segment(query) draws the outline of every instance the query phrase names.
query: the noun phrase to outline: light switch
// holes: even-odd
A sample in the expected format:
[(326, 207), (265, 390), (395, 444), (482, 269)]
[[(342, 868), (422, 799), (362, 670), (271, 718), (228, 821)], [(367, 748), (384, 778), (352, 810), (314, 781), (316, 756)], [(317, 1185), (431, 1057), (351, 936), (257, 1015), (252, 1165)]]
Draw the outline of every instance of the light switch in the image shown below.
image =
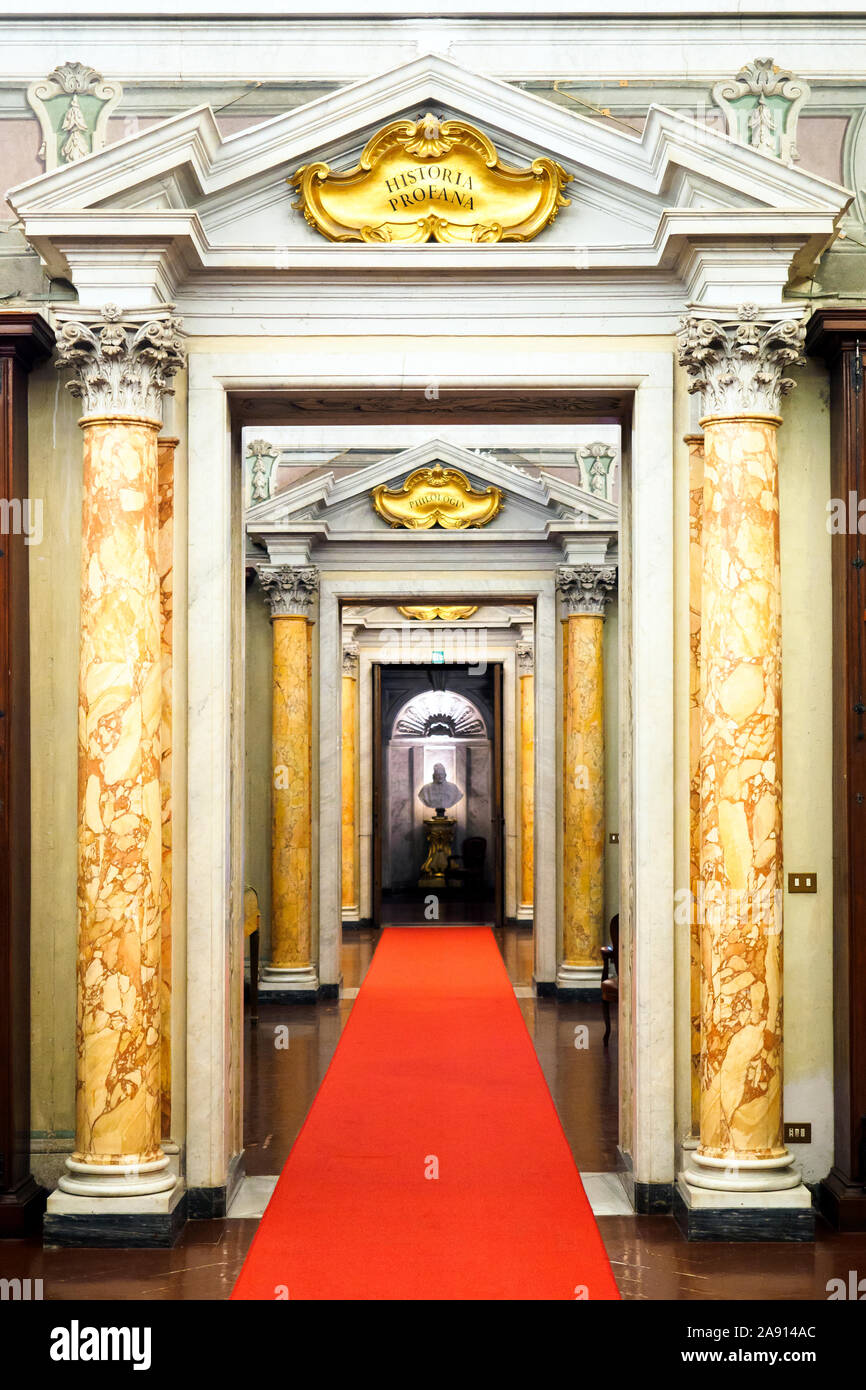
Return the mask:
[(811, 873), (789, 873), (788, 878), (788, 890), (790, 894), (799, 893), (817, 893), (817, 874), (813, 872)]

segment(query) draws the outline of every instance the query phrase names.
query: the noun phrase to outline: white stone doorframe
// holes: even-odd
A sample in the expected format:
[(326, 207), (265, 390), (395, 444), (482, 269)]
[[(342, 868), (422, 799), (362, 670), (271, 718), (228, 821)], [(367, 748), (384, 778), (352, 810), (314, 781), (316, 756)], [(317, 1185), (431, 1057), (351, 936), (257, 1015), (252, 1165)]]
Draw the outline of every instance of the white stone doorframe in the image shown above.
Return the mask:
[[(187, 1058), (187, 1183), (194, 1188), (225, 1186), (240, 1146), (239, 1107), (243, 1087), (236, 1046), (242, 973), (241, 870), (236, 802), (242, 791), (242, 711), (232, 707), (231, 665), (243, 654), (236, 625), (241, 576), (238, 469), (233, 466), (229, 393), (257, 391), (423, 389), (429, 381), (503, 393), (547, 388), (584, 394), (633, 393), (632, 436), (624, 445), (624, 506), (620, 561), (626, 612), (621, 628), (621, 911), (624, 949), (633, 933), (631, 988), (626, 977), (620, 1045), (620, 1128), (637, 1184), (674, 1182), (674, 824), (673, 351), (632, 350), (626, 338), (621, 351), (575, 352), (568, 347), (530, 355), (515, 341), (513, 359), (504, 358), (502, 338), (491, 345), (490, 363), (466, 378), (454, 378), (454, 358), (445, 345), (418, 338), (379, 353), (369, 344), (361, 357), (351, 341), (336, 353), (333, 342), (311, 339), (291, 353), (230, 350), (198, 353), (190, 343), (188, 440), (190, 513), (189, 519)], [(320, 883), (320, 920), (339, 923), (339, 818), (333, 809), (319, 837), (319, 867), (334, 866)], [(339, 649), (339, 586), (326, 584), (319, 615), (319, 641), (327, 651)], [(542, 641), (555, 652), (556, 614), (552, 588), (540, 607), (552, 629)], [(553, 711), (541, 708), (539, 739), (557, 739)], [(541, 978), (553, 976), (556, 962), (542, 959), (535, 966)], [(552, 810), (549, 825), (537, 824), (537, 836), (555, 839)], [(337, 682), (330, 697), (338, 730)], [(332, 786), (339, 787), (339, 768), (334, 762)]]

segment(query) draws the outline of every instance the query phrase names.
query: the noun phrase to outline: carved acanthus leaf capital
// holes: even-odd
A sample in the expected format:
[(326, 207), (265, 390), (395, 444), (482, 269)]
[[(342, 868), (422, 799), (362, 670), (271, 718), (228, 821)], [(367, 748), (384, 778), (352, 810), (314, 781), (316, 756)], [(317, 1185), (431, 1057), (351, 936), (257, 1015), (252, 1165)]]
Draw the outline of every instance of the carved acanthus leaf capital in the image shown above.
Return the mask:
[(319, 572), (315, 567), (283, 565), (261, 565), (257, 567), (258, 577), (267, 598), (273, 618), (285, 616), (308, 616), (319, 589)]
[(777, 320), (763, 313), (755, 305), (743, 305), (735, 312), (695, 311), (682, 318), (677, 340), (679, 360), (691, 377), (690, 392), (703, 391), (705, 413), (709, 415), (779, 414), (781, 397), (793, 390), (795, 382), (783, 374), (786, 368), (805, 364), (802, 348), (806, 332), (805, 321), (793, 319)]
[(130, 414), (161, 420), (163, 396), (173, 394), (171, 379), (184, 365), (186, 358), (180, 318), (174, 316), (172, 304), (159, 309), (122, 310), (112, 304), (96, 312), (57, 311), (58, 320), (56, 365), (58, 369), (71, 369), (74, 375), (67, 387), (73, 395), (82, 399), (85, 414)]
[(606, 605), (612, 596), (616, 587), (617, 569), (615, 565), (587, 564), (573, 566), (560, 566), (557, 571), (557, 587), (562, 595), (569, 614), (603, 617)]
[(359, 668), (359, 646), (357, 642), (347, 642), (343, 644), (342, 657), (342, 672), (344, 676), (357, 679)]
[(534, 673), (534, 645), (530, 642), (520, 642), (516, 644), (517, 667), (519, 676), (530, 675)]

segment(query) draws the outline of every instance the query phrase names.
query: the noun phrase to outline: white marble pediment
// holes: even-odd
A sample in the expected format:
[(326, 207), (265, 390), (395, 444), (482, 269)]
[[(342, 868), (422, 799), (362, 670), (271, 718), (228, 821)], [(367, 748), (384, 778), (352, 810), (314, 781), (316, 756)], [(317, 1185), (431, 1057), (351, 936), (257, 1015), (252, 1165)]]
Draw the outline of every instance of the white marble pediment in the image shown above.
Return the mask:
[[(793, 269), (811, 262), (832, 239), (837, 219), (851, 200), (847, 191), (740, 144), (681, 115), (653, 105), (641, 135), (576, 113), (501, 81), (469, 71), (432, 54), (351, 85), (228, 138), (222, 136), (210, 107), (197, 108), (11, 190), (10, 201), (52, 274), (71, 277), (86, 303), (97, 303), (111, 291), (117, 302), (153, 302), (183, 296), (185, 286), (218, 276), (282, 274), (330, 267), (385, 272), (412, 269), (513, 268), (607, 274), (625, 271), (680, 277), (688, 297), (716, 302), (729, 279), (714, 267), (722, 244), (735, 244), (741, 262), (753, 249), (762, 274), (750, 272), (752, 284), (783, 287)], [(435, 245), (394, 247), (327, 243), (294, 210), (287, 177), (310, 159), (348, 168), (374, 130), (400, 116), (420, 116), (428, 107), (479, 124), (509, 161), (550, 154), (571, 172), (570, 203), (533, 243), (451, 247)], [(732, 281), (731, 293), (743, 297), (740, 284)]]
[[(446, 441), (434, 439), (371, 464), (337, 481), (330, 471), (305, 480), (246, 510), (246, 533), (254, 540), (267, 546), (269, 537), (277, 533), (309, 534), (334, 543), (348, 538), (355, 542), (384, 540), (395, 532), (377, 513), (371, 502), (372, 490), (381, 485), (398, 489), (415, 469), (441, 464), (463, 472), (477, 490), (495, 485), (503, 492), (503, 509), (483, 530), (489, 536), (545, 539), (551, 534), (582, 527), (618, 531), (618, 506), (578, 486), (541, 470), (536, 477), (487, 453), (464, 448)], [(435, 530), (438, 539), (465, 538), (466, 533)]]

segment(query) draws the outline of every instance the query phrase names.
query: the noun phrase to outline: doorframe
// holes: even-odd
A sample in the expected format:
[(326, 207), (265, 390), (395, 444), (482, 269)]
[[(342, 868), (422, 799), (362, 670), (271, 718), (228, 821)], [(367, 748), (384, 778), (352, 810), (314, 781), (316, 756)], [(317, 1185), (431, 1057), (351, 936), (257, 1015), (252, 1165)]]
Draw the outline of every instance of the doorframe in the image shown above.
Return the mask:
[[(502, 395), (540, 390), (633, 402), (631, 434), (623, 439), (623, 516), (620, 570), (627, 611), (621, 625), (621, 950), (625, 951), (622, 1005), (620, 1145), (629, 1153), (635, 1186), (672, 1185), (675, 1176), (674, 929), (674, 430), (673, 341), (669, 334), (642, 341), (549, 338), (527, 355), (523, 339), (500, 336), (474, 345), (465, 366), (466, 343), (422, 336), (405, 339), (396, 355), (390, 339), (367, 338), (360, 354), (356, 338), (294, 340), (286, 352), (252, 338), (210, 351), (213, 341), (190, 339), (188, 435), (190, 512), (188, 538), (188, 893), (187, 952), (188, 1182), (193, 1187), (225, 1184), (237, 1154), (241, 1074), (231, 1061), (243, 948), (236, 806), (243, 751), (242, 712), (232, 708), (230, 672), (244, 645), (233, 623), (233, 590), (242, 583), (235, 495), (240, 483), (232, 458), (232, 398), (350, 389), (373, 399), (380, 390), (423, 392), (431, 380), (449, 392), (468, 382), (473, 391)], [(556, 840), (557, 801), (540, 777), (558, 747), (555, 710), (540, 698), (545, 666), (555, 673), (555, 600), (552, 571), (537, 585), (516, 570), (501, 569), (490, 588), (538, 598), (537, 690), (536, 843), (541, 857)], [(346, 579), (325, 572), (322, 583), (317, 645), (333, 667), (317, 717), (320, 772), (331, 786), (339, 786), (338, 750), (321, 746), (339, 724), (339, 594)], [(342, 921), (339, 878), (340, 808), (320, 825), (318, 862), (322, 958), (332, 979)], [(556, 906), (539, 866), (537, 975), (540, 981), (555, 979), (557, 942), (543, 923), (556, 920)], [(358, 600), (361, 584), (380, 597), (382, 584), (355, 572), (348, 597)], [(418, 599), (443, 588), (438, 576), (431, 586), (418, 582)]]
[[(492, 735), (488, 739), (490, 750), (491, 800), (491, 834), (493, 842), (493, 873), (494, 929), (502, 928), (504, 922), (504, 906), (506, 891), (504, 786), (503, 775), (504, 753), (504, 708), (505, 662), (500, 658), (486, 663), (492, 672)], [(384, 667), (400, 669), (401, 663), (372, 661), (369, 666), (373, 684), (370, 708), (372, 761), (371, 778), (372, 785), (371, 864), (371, 917), (374, 927), (381, 927), (382, 885), (382, 826), (385, 742), (382, 735), (381, 706), (381, 678)], [(445, 664), (444, 669), (461, 667), (467, 663), (453, 662)], [(359, 700), (359, 707), (363, 710), (364, 702)]]

